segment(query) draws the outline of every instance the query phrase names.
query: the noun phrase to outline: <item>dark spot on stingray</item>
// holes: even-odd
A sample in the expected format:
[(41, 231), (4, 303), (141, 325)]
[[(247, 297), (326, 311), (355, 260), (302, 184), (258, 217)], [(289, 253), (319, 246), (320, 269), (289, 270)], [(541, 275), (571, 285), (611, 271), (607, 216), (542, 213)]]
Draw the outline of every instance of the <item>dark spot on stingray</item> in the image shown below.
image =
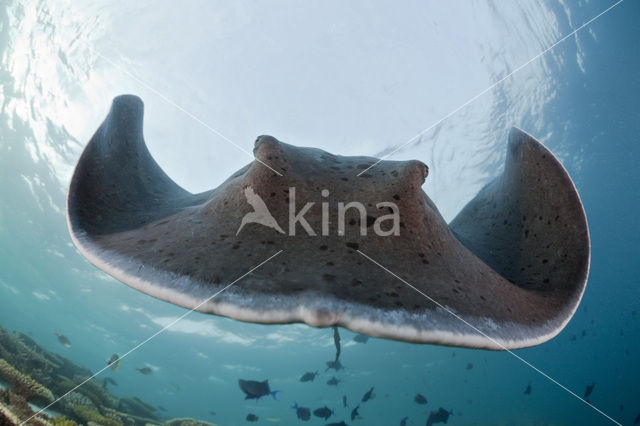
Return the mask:
[(355, 242), (348, 242), (347, 241), (346, 246), (354, 250), (358, 250), (359, 246), (359, 244)]
[(320, 250), (324, 251), (328, 249), (328, 246), (324, 245), (320, 245), (322, 246), (319, 246), (319, 250)]
[(334, 263), (330, 261), (329, 261), (325, 263), (327, 264), (325, 265), (330, 266), (334, 266)]
[(322, 278), (327, 282), (331, 282), (329, 283), (335, 282), (336, 278), (336, 276), (334, 275), (325, 273), (325, 274), (322, 275)]
[(344, 177), (340, 179), (344, 181), (347, 182), (348, 180), (348, 178)]
[(359, 280), (355, 278), (353, 278), (351, 282), (351, 284), (353, 287), (362, 285), (362, 281)]

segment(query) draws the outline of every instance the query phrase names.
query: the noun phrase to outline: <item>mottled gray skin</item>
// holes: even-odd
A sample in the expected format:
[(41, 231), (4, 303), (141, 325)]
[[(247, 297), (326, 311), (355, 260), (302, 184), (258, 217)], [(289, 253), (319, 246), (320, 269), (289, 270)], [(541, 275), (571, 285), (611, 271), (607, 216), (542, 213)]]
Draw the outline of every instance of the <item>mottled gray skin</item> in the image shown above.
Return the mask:
[[(280, 173), (281, 177), (258, 160), (248, 164), (214, 190), (194, 195), (179, 187), (161, 170), (146, 148), (142, 134), (143, 102), (131, 95), (116, 97), (109, 115), (88, 144), (77, 165), (69, 191), (67, 208), (69, 227), (74, 243), (92, 263), (129, 285), (161, 299), (201, 311), (253, 322), (270, 323), (305, 322), (316, 327), (338, 325), (369, 335), (414, 342), (495, 349), (515, 348), (539, 344), (555, 336), (574, 314), (586, 285), (590, 251), (588, 230), (583, 208), (571, 179), (556, 158), (534, 138), (515, 128), (511, 131), (504, 173), (484, 188), (448, 226), (421, 187), (429, 169), (420, 161), (384, 161), (359, 176), (356, 175), (378, 160), (371, 157), (346, 157), (283, 143), (270, 136), (260, 136), (255, 143), (254, 156)], [(249, 223), (235, 236), (244, 215), (252, 211), (242, 191), (249, 186), (263, 199), (276, 221), (288, 232), (289, 187), (296, 187), (296, 213), (309, 201), (316, 205), (304, 216), (318, 236), (309, 236), (299, 224), (293, 237), (256, 223)], [(372, 225), (376, 218), (390, 211), (376, 208), (378, 202), (394, 202), (400, 210), (400, 236), (375, 236)], [(367, 207), (366, 235), (361, 235), (361, 220), (356, 209), (347, 210), (345, 235), (337, 235), (337, 202), (359, 201)], [(284, 252), (205, 304), (199, 304), (280, 250)], [(321, 236), (321, 202), (330, 202), (330, 235)], [(406, 282), (401, 281), (364, 258), (358, 250), (374, 259)], [(330, 191), (328, 198), (321, 195), (322, 188)]]

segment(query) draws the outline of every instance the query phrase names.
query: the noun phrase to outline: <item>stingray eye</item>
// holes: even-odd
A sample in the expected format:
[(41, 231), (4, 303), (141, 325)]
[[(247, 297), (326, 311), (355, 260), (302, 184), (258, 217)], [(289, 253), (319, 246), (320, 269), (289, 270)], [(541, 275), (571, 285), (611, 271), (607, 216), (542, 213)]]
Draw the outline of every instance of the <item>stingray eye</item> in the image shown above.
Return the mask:
[(405, 163), (405, 176), (407, 176), (413, 180), (420, 180), (423, 184), (428, 175), (429, 169), (427, 165), (422, 162), (418, 160), (412, 160)]

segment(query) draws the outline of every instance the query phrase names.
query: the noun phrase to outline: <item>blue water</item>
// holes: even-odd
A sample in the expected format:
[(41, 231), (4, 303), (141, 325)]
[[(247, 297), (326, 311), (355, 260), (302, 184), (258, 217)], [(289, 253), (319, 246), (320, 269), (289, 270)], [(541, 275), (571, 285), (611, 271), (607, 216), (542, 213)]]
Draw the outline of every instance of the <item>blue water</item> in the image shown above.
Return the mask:
[[(500, 83), (398, 152), (393, 159), (417, 158), (431, 167), (425, 189), (448, 221), (501, 168), (508, 129), (515, 124), (538, 138), (560, 158), (576, 184), (588, 217), (592, 245), (591, 272), (582, 303), (568, 326), (553, 340), (515, 353), (581, 397), (587, 384), (596, 383), (590, 402), (619, 423), (631, 424), (640, 411), (640, 282), (636, 273), (640, 251), (640, 71), (640, 2), (626, 0), (525, 67), (517, 68), (613, 4), (609, 1), (440, 4), (373, 2), (285, 2), (276, 6), (267, 2), (194, 2), (179, 7), (171, 2), (137, 2), (135, 6), (106, 1), (72, 5), (43, 1), (4, 1), (0, 7), (0, 326), (29, 333), (39, 344), (97, 372), (112, 353), (124, 353), (186, 311), (128, 288), (92, 266), (75, 250), (67, 232), (64, 212), (66, 189), (81, 150), (104, 117), (114, 95), (133, 92), (145, 100), (145, 136), (151, 151), (170, 176), (193, 193), (213, 187), (252, 159), (205, 128), (192, 115), (250, 151), (256, 135), (268, 133), (295, 145), (316, 146), (338, 154), (384, 155), (493, 84)], [(117, 396), (134, 396), (167, 409), (167, 417), (194, 417), (222, 425), (241, 425), (250, 411), (260, 417), (258, 424), (299, 424), (291, 404), (335, 409), (333, 420), (366, 425), (396, 425), (407, 415), (410, 425), (423, 425), (430, 411), (442, 406), (454, 412), (448, 424), (612, 424), (607, 418), (508, 353), (410, 344), (374, 339), (365, 344), (354, 343), (352, 333), (343, 329), (342, 382), (336, 389), (325, 384), (331, 373), (323, 373), (312, 383), (299, 383), (301, 373), (322, 369), (335, 355), (331, 330), (298, 325), (264, 327), (194, 312), (125, 358), (118, 372), (104, 372), (119, 383), (111, 389)], [(237, 379), (269, 380), (272, 388), (282, 390), (278, 400), (244, 401)], [(351, 407), (373, 385), (377, 397), (360, 408), (362, 419), (351, 422), (341, 400), (346, 394)], [(71, 339), (71, 349), (58, 344), (56, 330)], [(424, 407), (412, 402), (418, 391), (429, 399)], [(134, 369), (147, 365), (155, 371), (145, 377)], [(532, 395), (522, 394), (531, 381)], [(316, 417), (306, 424), (325, 424)]]

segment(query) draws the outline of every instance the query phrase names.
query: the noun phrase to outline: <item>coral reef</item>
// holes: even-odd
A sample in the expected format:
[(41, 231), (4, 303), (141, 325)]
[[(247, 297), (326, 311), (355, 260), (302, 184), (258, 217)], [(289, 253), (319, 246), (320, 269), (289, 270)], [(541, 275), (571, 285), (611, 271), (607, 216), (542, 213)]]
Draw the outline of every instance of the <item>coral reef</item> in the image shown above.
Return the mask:
[(217, 426), (214, 424), (210, 423), (190, 418), (176, 418), (170, 420), (165, 423), (166, 426)]
[(0, 394), (0, 425), (20, 425), (24, 420), (29, 419), (26, 425), (43, 426), (51, 426), (51, 423), (39, 416), (33, 415), (35, 414), (31, 409), (25, 398), (7, 390), (3, 390)]
[[(84, 381), (93, 375), (91, 371), (74, 363), (68, 359), (45, 349), (24, 333), (16, 332), (10, 333), (0, 325), (0, 380), (5, 379), (10, 385), (10, 389), (0, 389), (0, 426), (15, 425), (33, 416), (27, 424), (41, 426), (134, 426), (157, 425), (180, 426), (214, 426), (212, 424), (188, 418), (178, 418), (166, 422), (156, 414), (156, 408), (136, 397), (118, 398), (110, 393), (106, 387), (93, 380)], [(61, 396), (65, 397), (51, 406), (62, 415), (49, 419), (43, 413), (36, 416), (26, 400), (38, 403), (49, 403)]]
[(138, 417), (152, 419), (158, 419), (155, 413), (156, 408), (142, 401), (136, 397), (130, 398), (121, 398), (119, 402), (118, 410), (122, 412), (128, 413)]
[(72, 411), (74, 405), (83, 405), (93, 409), (97, 409), (98, 407), (94, 405), (92, 401), (81, 393), (73, 391), (69, 393), (59, 402), (62, 407), (64, 407), (64, 411)]
[(23, 396), (27, 399), (38, 399), (42, 401), (51, 402), (55, 399), (52, 392), (44, 386), (25, 374), (22, 373), (12, 366), (4, 359), (0, 359), (0, 375), (4, 377), (9, 383), (13, 392)]
[(20, 423), (19, 419), (13, 412), (9, 407), (0, 402), (0, 425), (17, 425)]
[(83, 421), (87, 422), (93, 422), (100, 425), (105, 426), (123, 426), (123, 423), (104, 416), (97, 411), (86, 406), (80, 405), (75, 405), (73, 408), (74, 413), (77, 417)]
[(77, 426), (77, 423), (74, 421), (66, 418), (66, 416), (59, 416), (54, 418), (51, 422), (52, 426)]

